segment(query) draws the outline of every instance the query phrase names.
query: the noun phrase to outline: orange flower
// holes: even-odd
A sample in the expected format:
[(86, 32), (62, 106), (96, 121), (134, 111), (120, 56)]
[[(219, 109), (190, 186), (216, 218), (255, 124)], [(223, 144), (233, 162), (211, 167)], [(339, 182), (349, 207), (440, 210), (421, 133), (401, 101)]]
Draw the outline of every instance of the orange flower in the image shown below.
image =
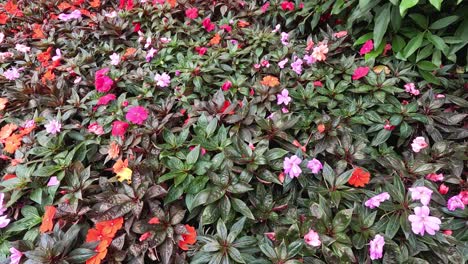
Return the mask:
[(46, 37), (43, 31), (42, 30), (41, 25), (36, 23), (34, 24), (33, 25), (33, 32), (34, 32), (32, 36), (33, 39), (44, 39)]
[(49, 60), (51, 59), (51, 55), (52, 47), (49, 47), (46, 51), (39, 53), (37, 56), (38, 61), (42, 63), (40, 64), (44, 67), (47, 67), (49, 64)]
[(108, 155), (111, 159), (114, 159), (118, 157), (120, 151), (119, 146), (115, 141), (112, 141), (110, 145), (109, 144)]
[(96, 246), (95, 252), (98, 253), (86, 261), (86, 264), (100, 264), (102, 260), (106, 257), (107, 253), (107, 249), (110, 244), (108, 241), (101, 241), (97, 247)]
[(21, 141), (23, 136), (19, 134), (16, 134), (12, 135), (6, 139), (5, 140), (5, 145), (3, 150), (8, 153), (13, 154), (21, 145)]
[(110, 220), (96, 223), (96, 227), (88, 230), (88, 233), (86, 237), (86, 242), (101, 241), (96, 248), (95, 251), (97, 254), (86, 261), (86, 264), (99, 264), (106, 257), (107, 253), (107, 249), (118, 230), (122, 228), (123, 224), (123, 219), (124, 218), (120, 217), (115, 219)]
[(50, 80), (51, 81), (55, 79), (55, 75), (51, 69), (49, 69), (43, 76), (41, 79), (42, 83), (45, 84), (46, 84), (47, 80)]
[(167, 0), (167, 4), (168, 2), (172, 8), (174, 8), (177, 2), (176, 0)]
[(269, 76), (265, 76), (260, 83), (263, 85), (271, 87), (274, 87), (280, 84), (278, 78), (273, 76), (267, 75)]
[(317, 129), (319, 133), (323, 133), (326, 129), (325, 125), (323, 124), (319, 124), (317, 128)]
[(122, 60), (125, 60), (126, 58), (131, 56), (135, 54), (137, 50), (134, 48), (127, 48), (125, 53), (122, 57)]
[(53, 219), (55, 215), (56, 211), (56, 208), (53, 206), (46, 206), (45, 209), (45, 213), (42, 219), (42, 223), (39, 230), (40, 230), (41, 233), (44, 233), (53, 229)]
[(100, 0), (90, 0), (89, 3), (91, 7), (95, 8), (100, 7), (101, 3), (100, 4)]
[(240, 28), (243, 28), (249, 26), (250, 24), (249, 22), (241, 20), (239, 20), (237, 24)]
[(349, 184), (354, 186), (357, 187), (363, 187), (367, 184), (369, 183), (370, 177), (370, 173), (366, 171), (359, 167), (358, 167), (356, 168), (355, 168), (348, 182)]
[(64, 10), (72, 7), (69, 3), (63, 2), (61, 3), (57, 6), (59, 10), (63, 11)]
[(17, 129), (17, 125), (13, 124), (6, 124), (0, 131), (0, 141), (1, 141), (7, 138)]
[(182, 234), (182, 236), (178, 243), (179, 247), (183, 250), (188, 250), (188, 245), (193, 245), (196, 241), (197, 234), (195, 228), (186, 224), (185, 227), (188, 233), (184, 234)]
[(8, 15), (7, 15), (4, 13), (0, 12), (0, 24), (5, 25), (7, 22), (9, 18)]
[(214, 37), (210, 40), (210, 45), (215, 45), (219, 44), (221, 39), (220, 35), (216, 33)]
[(130, 181), (131, 179), (132, 174), (132, 170), (128, 168), (128, 159), (125, 159), (123, 162), (120, 158), (119, 160), (117, 160), (113, 167), (113, 171), (117, 174), (117, 177), (118, 181), (122, 182), (125, 180)]
[(6, 98), (0, 98), (0, 110), (4, 110), (6, 107), (7, 102), (8, 104), (8, 99)]
[(14, 1), (10, 0), (4, 6), (4, 8), (7, 12), (8, 13), (14, 16), (18, 16), (19, 17), (23, 16), (23, 13), (19, 10), (17, 5), (12, 2)]

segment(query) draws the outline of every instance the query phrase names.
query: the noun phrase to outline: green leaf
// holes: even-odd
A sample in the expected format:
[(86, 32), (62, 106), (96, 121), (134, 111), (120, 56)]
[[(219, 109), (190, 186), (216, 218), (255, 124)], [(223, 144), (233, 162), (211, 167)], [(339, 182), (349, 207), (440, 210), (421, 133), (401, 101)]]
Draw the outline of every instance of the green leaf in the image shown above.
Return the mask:
[(403, 51), (403, 54), (404, 58), (407, 58), (413, 54), (417, 49), (421, 47), (423, 41), (424, 33), (418, 33), (415, 37), (410, 40), (406, 46)]
[(199, 157), (200, 151), (200, 147), (199, 145), (197, 146), (191, 150), (187, 156), (186, 162), (188, 163), (186, 164), (192, 165), (196, 163)]
[(424, 16), (420, 14), (414, 13), (415, 14), (410, 14), (409, 17), (419, 26), (423, 29), (426, 29), (428, 25), (428, 20), (427, 16)]
[(57, 165), (51, 165), (49, 166), (44, 166), (40, 168), (33, 172), (33, 176), (46, 177), (50, 176), (57, 172), (61, 170), (61, 167)]
[(387, 141), (390, 136), (392, 131), (387, 130), (385, 129), (381, 129), (378, 134), (374, 137), (372, 141), (371, 146), (377, 146), (382, 144)]
[(447, 27), (458, 20), (459, 18), (459, 16), (453, 15), (454, 16), (449, 16), (439, 19), (432, 23), (429, 27), (429, 29), (435, 30), (442, 29)]
[(216, 226), (217, 230), (217, 235), (219, 235), (222, 240), (226, 240), (228, 235), (226, 226), (224, 222), (220, 219), (219, 219)]
[(324, 179), (328, 182), (330, 186), (332, 186), (334, 185), (335, 173), (331, 167), (326, 163), (325, 163), (323, 167), (322, 176), (323, 174)]
[(429, 0), (430, 3), (439, 11), (440, 11), (441, 6), (441, 2), (442, 4), (443, 0)]
[(438, 69), (438, 67), (431, 62), (429, 61), (421, 61), (417, 63), (418, 68), (425, 71), (432, 71)]
[(403, 202), (404, 201), (405, 193), (405, 188), (403, 183), (401, 179), (398, 175), (395, 175), (394, 178), (393, 184), (393, 188), (392, 188), (394, 192), (393, 192), (395, 196), (393, 197), (392, 198), (399, 202)]
[(395, 214), (392, 214), (389, 221), (388, 222), (386, 227), (385, 234), (388, 238), (392, 239), (395, 236), (399, 229), (400, 225), (400, 221), (399, 215)]
[(353, 208), (349, 209), (346, 209), (342, 210), (336, 214), (337, 215), (333, 218), (333, 222), (334, 232), (336, 233), (344, 231), (347, 228), (351, 221), (351, 219), (353, 212)]
[(427, 82), (432, 83), (437, 85), (441, 85), (441, 84), (440, 80), (436, 77), (430, 72), (425, 71), (421, 70), (418, 70), (418, 71), (421, 75)]
[(354, 46), (360, 45), (365, 43), (368, 40), (373, 38), (373, 33), (371, 32), (372, 33), (368, 33), (358, 38), (353, 45)]
[(227, 241), (230, 243), (234, 242), (234, 241), (241, 232), (242, 232), (246, 218), (247, 217), (241, 217), (237, 222), (233, 224), (230, 230), (230, 232), (227, 238)]
[(392, 48), (393, 52), (397, 53), (398, 52), (402, 50), (405, 46), (406, 45), (405, 41), (401, 36), (397, 35), (392, 39)]
[(245, 203), (241, 200), (236, 198), (231, 198), (232, 205), (234, 210), (240, 213), (248, 218), (253, 220), (255, 219), (252, 213)]
[(265, 158), (269, 161), (271, 161), (276, 160), (281, 158), (288, 153), (288, 151), (284, 149), (280, 148), (272, 148), (274, 149), (269, 149), (265, 154)]
[(246, 263), (243, 258), (241, 254), (238, 249), (237, 249), (233, 247), (229, 247), (228, 252), (230, 257), (237, 263)]
[(29, 196), (31, 200), (39, 204), (43, 203), (42, 202), (42, 188), (38, 188), (34, 190), (33, 190), (30, 195), (31, 196)]
[(436, 35), (431, 34), (429, 31), (427, 31), (426, 36), (427, 38), (434, 46), (445, 54), (448, 52), (449, 48), (442, 38)]
[(400, 14), (402, 17), (406, 14), (406, 10), (416, 5), (419, 1), (420, 0), (402, 0), (399, 7), (400, 7)]

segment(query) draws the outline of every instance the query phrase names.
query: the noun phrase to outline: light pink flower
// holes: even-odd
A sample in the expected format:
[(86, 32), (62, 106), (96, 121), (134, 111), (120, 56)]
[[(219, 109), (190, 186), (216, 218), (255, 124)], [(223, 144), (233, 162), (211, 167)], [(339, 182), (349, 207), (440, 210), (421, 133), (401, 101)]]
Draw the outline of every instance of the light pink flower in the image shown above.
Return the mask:
[(108, 94), (103, 96), (98, 99), (97, 103), (98, 107), (100, 105), (106, 105), (110, 103), (112, 101), (116, 99), (116, 95), (112, 94)]
[(74, 80), (74, 84), (79, 84), (81, 82), (82, 78), (79, 76)]
[(304, 59), (307, 65), (310, 65), (316, 62), (316, 59), (311, 55), (306, 55), (305, 54)]
[(56, 49), (56, 55), (52, 57), (52, 61), (57, 61), (62, 59), (62, 54), (60, 49)]
[(287, 157), (285, 158), (283, 163), (284, 169), (284, 173), (288, 174), (290, 178), (298, 177), (301, 173), (302, 171), (300, 167), (299, 166), (302, 161), (298, 156), (294, 155), (291, 158)]
[(63, 21), (68, 21), (73, 19), (77, 19), (81, 18), (81, 11), (77, 9), (78, 10), (75, 10), (69, 14), (67, 14), (63, 13), (59, 14), (58, 18)]
[(383, 248), (385, 244), (384, 237), (378, 234), (374, 237), (374, 239), (370, 241), (369, 249), (370, 253), (370, 257), (373, 261), (374, 260), (382, 258), (383, 252)]
[(373, 41), (372, 39), (367, 41), (366, 41), (362, 47), (361, 47), (360, 51), (360, 55), (364, 55), (372, 51), (374, 47)]
[(149, 35), (146, 39), (146, 41), (144, 47), (145, 49), (149, 47), (152, 43), (152, 39)]
[(461, 200), (459, 195), (457, 195), (450, 198), (447, 203), (447, 207), (449, 211), (455, 211), (456, 209), (460, 209), (464, 210), (465, 206), (462, 200)]
[(95, 123), (91, 123), (88, 127), (88, 131), (91, 133), (93, 133), (97, 135), (101, 135), (105, 133), (104, 132), (103, 127), (97, 122), (93, 122)]
[(162, 37), (159, 39), (161, 43), (166, 44), (170, 42), (171, 40), (171, 38), (163, 37)]
[(13, 247), (11, 247), (9, 251), (10, 251), (11, 255), (10, 256), (10, 264), (19, 264), (23, 254), (22, 252)]
[(288, 105), (292, 99), (289, 97), (289, 93), (287, 89), (283, 89), (281, 93), (279, 94), (277, 94), (277, 104), (279, 105), (283, 104)]
[(104, 16), (109, 18), (113, 18), (117, 17), (117, 12), (115, 11), (113, 11), (109, 13), (104, 12)]
[(420, 200), (421, 204), (426, 205), (428, 205), (431, 199), (431, 196), (433, 191), (426, 187), (422, 186), (418, 186), (416, 187), (407, 189), (410, 191), (412, 200), (414, 201), (416, 200)]
[(23, 127), (26, 128), (30, 128), (36, 125), (35, 121), (33, 120), (35, 119), (29, 119), (31, 120), (27, 120), (24, 124)]
[(436, 94), (435, 97), (437, 99), (441, 99), (445, 98), (445, 95), (443, 94)]
[(426, 142), (424, 137), (416, 137), (413, 141), (411, 145), (413, 151), (417, 153), (421, 151), (423, 149), (428, 147), (428, 143)]
[(50, 120), (48, 124), (45, 125), (46, 131), (50, 134), (54, 135), (60, 132), (61, 130), (61, 124), (56, 120)]
[(413, 233), (423, 236), (426, 232), (431, 235), (434, 235), (436, 231), (440, 229), (441, 220), (437, 217), (429, 216), (430, 210), (426, 205), (421, 207), (415, 207), (414, 212), (416, 213), (413, 215), (409, 215), (408, 219), (411, 223)]
[(316, 174), (320, 172), (320, 171), (323, 167), (322, 163), (317, 159), (315, 158), (307, 162), (307, 168), (308, 168), (313, 172), (311, 173)]
[(157, 85), (161, 87), (168, 87), (170, 83), (171, 79), (169, 75), (167, 73), (164, 73), (160, 74), (156, 74), (154, 78), (154, 81), (155, 79)]
[(126, 115), (126, 119), (131, 122), (135, 124), (142, 125), (144, 122), (148, 117), (148, 110), (145, 108), (141, 106), (134, 106), (129, 109)]
[(347, 36), (347, 31), (340, 31), (333, 34), (333, 36), (337, 38), (341, 38)]
[(147, 52), (146, 56), (145, 58), (147, 62), (150, 62), (157, 52), (159, 50), (152, 48), (148, 51)]
[(320, 237), (319, 237), (318, 233), (311, 229), (310, 229), (308, 233), (304, 236), (304, 240), (306, 244), (317, 247), (321, 245)]
[(316, 61), (325, 61), (326, 59), (326, 54), (327, 54), (329, 50), (327, 44), (325, 43), (320, 42), (317, 46), (313, 48), (312, 57), (315, 58)]
[(0, 216), (0, 228), (4, 228), (5, 227), (9, 225), (7, 224), (9, 224), (11, 220), (6, 217), (8, 216), (4, 215), (2, 216)]
[(6, 61), (8, 59), (13, 57), (14, 55), (14, 53), (10, 52), (0, 52), (0, 63)]
[(15, 80), (20, 77), (19, 70), (17, 68), (13, 67), (3, 73), (3, 76), (7, 79), (11, 81)]
[(30, 52), (30, 47), (27, 46), (22, 44), (16, 44), (15, 49), (20, 52), (25, 53)]
[(272, 30), (272, 33), (275, 33), (279, 31), (281, 27), (281, 26), (282, 25), (278, 24), (276, 25), (274, 30)]
[(434, 173), (429, 173), (431, 174), (426, 175), (426, 179), (427, 179), (434, 182), (441, 181), (445, 180), (444, 179), (444, 175), (442, 173), (438, 174)]
[(3, 213), (8, 209), (4, 207), (4, 198), (5, 194), (4, 193), (0, 193), (0, 215), (1, 215), (5, 214)]
[(285, 59), (279, 62), (278, 63), (279, 68), (283, 69), (285, 66), (285, 65), (289, 60), (290, 59), (286, 58)]
[(369, 71), (369, 67), (359, 67), (355, 69), (353, 74), (352, 76), (352, 80), (358, 80), (362, 78), (367, 75)]
[(281, 113), (289, 113), (289, 111), (286, 107), (282, 107), (281, 111), (283, 112)]
[(0, 32), (0, 43), (2, 43), (4, 39), (5, 36), (4, 33)]
[(289, 34), (285, 32), (282, 32), (281, 35), (281, 43), (285, 46), (287, 46), (289, 43)]
[(386, 192), (381, 193), (369, 199), (365, 202), (365, 206), (370, 208), (373, 209), (380, 206), (380, 203), (390, 199), (390, 195)]
[(303, 61), (300, 59), (299, 58), (295, 58), (295, 60), (292, 64), (291, 62), (291, 67), (293, 70), (294, 71), (299, 75), (302, 73), (302, 67)]
[(59, 185), (60, 182), (58, 180), (56, 176), (54, 176), (50, 178), (47, 184), (48, 187), (55, 186)]
[(408, 83), (404, 85), (405, 91), (411, 94), (415, 95), (419, 95), (420, 93), (420, 91), (419, 90), (415, 88), (415, 84), (413, 83)]
[(110, 64), (115, 66), (119, 64), (121, 59), (119, 54), (115, 53), (113, 53), (110, 57), (111, 61)]

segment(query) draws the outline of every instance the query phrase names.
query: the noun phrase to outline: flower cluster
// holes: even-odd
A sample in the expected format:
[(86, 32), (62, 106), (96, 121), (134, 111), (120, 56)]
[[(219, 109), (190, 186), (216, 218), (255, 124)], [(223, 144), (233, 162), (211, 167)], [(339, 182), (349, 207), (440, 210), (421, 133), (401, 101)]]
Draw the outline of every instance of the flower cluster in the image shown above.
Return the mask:
[(99, 264), (106, 257), (107, 253), (107, 249), (110, 245), (116, 234), (118, 230), (122, 228), (124, 222), (122, 217), (116, 219), (105, 221), (95, 223), (95, 228), (89, 229), (86, 238), (86, 242), (93, 242), (98, 241), (99, 243), (95, 249), (96, 255), (86, 261), (86, 264)]

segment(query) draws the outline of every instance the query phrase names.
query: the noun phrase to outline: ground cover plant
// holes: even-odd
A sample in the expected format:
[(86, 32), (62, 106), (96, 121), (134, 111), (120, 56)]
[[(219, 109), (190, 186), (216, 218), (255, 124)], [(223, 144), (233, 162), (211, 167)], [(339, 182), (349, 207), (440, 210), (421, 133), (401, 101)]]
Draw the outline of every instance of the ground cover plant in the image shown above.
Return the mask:
[(466, 47), (468, 42), (467, 5), (464, 1), (421, 0), (339, 1), (145, 0), (41, 0), (33, 1), (7, 0), (0, 3), (0, 128), (1, 162), (0, 201), (0, 262), (5, 263), (238, 263), (466, 263), (468, 254), (468, 188), (466, 177), (468, 122)]

